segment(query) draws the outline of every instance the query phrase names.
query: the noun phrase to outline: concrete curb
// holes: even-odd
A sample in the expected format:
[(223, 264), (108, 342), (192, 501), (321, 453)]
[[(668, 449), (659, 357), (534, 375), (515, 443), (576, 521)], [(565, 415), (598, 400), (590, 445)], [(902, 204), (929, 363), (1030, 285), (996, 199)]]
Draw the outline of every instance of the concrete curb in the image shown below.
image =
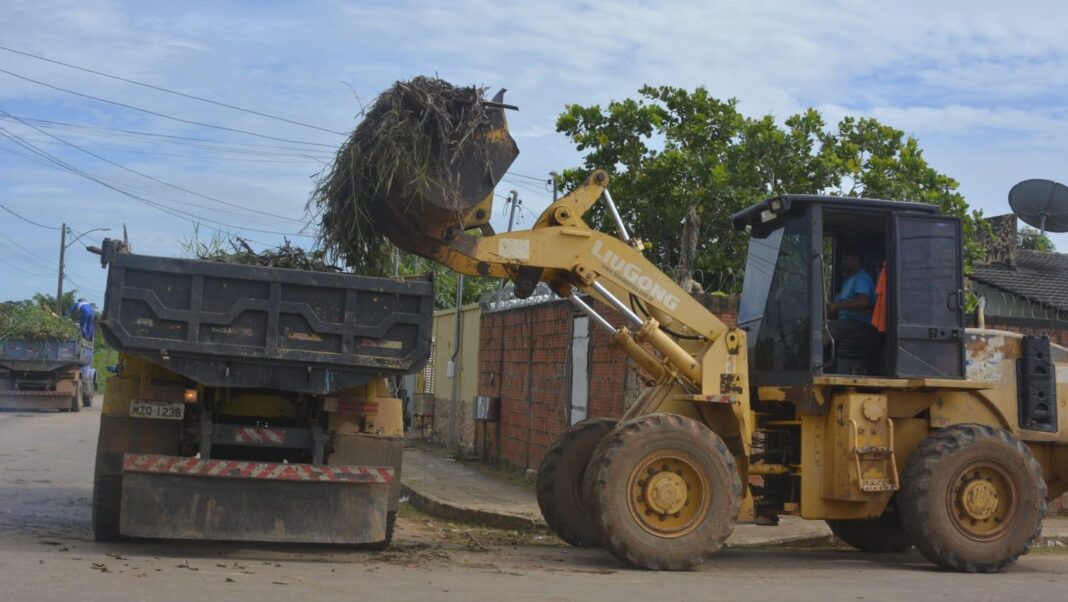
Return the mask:
[(429, 515), (446, 520), (499, 529), (523, 531), (546, 530), (547, 526), (542, 519), (504, 512), (491, 511), (467, 507), (447, 502), (431, 494), (421, 492), (407, 484), (402, 482), (401, 489), (402, 496), (408, 496), (408, 503), (417, 509)]

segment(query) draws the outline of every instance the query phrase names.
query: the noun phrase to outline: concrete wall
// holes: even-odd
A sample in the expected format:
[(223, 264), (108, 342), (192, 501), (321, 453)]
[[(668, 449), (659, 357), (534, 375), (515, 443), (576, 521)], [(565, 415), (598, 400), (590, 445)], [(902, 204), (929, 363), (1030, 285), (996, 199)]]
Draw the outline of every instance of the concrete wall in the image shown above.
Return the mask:
[[(433, 338), (434, 350), (431, 362), (432, 380), (431, 402), (433, 409), (432, 440), (448, 446), (448, 431), (451, 411), (454, 382), (459, 378), (459, 386), (457, 398), (456, 447), (468, 451), (474, 448), (474, 400), (478, 390), (478, 379), (479, 335), (481, 328), (481, 311), (479, 305), (473, 304), (462, 307), (461, 355), (454, 359), (457, 346), (455, 309), (435, 311), (433, 322)], [(450, 377), (449, 363), (454, 361), (456, 366)]]

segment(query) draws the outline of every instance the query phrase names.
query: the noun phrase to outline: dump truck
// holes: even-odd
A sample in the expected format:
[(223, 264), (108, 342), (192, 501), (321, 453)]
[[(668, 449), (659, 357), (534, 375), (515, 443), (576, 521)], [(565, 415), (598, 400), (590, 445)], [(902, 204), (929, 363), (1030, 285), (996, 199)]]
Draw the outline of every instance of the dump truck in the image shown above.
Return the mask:
[(91, 343), (78, 337), (67, 340), (8, 339), (0, 340), (0, 409), (52, 409), (77, 412), (82, 407), (91, 406), (94, 389), (93, 371), (88, 370), (89, 378), (83, 382), (83, 368), (90, 363), (89, 350)]
[(116, 372), (106, 383), (95, 466), (91, 521), (97, 541), (143, 538), (338, 544), (383, 548), (390, 543), (399, 500), (403, 434), (402, 407), (388, 379), (420, 369), (429, 356), (433, 292), (432, 275), (403, 280), (137, 255), (120, 241), (107, 240), (99, 251), (108, 271), (104, 310), (98, 323), (108, 342), (119, 352)]
[[(562, 539), (575, 546), (602, 546), (625, 563), (645, 569), (684, 570), (700, 565), (719, 551), (737, 522), (775, 523), (784, 514), (825, 521), (842, 540), (865, 551), (891, 552), (914, 546), (931, 562), (954, 571), (994, 572), (1013, 563), (1039, 535), (1048, 502), (1068, 489), (1068, 351), (1043, 337), (965, 327), (961, 221), (926, 204), (810, 195), (781, 195), (761, 202), (733, 216), (733, 228), (750, 233), (750, 243), (737, 327), (725, 324), (643, 255), (646, 245), (628, 230), (608, 190), (609, 176), (600, 170), (550, 205), (530, 230), (495, 234), (489, 223), (495, 186), (518, 153), (500, 108), (474, 134), (480, 141), (478, 155), (449, 165), (457, 172), (439, 180), (463, 182), (459, 203), (455, 191), (413, 192), (408, 202), (383, 204), (377, 225), (400, 247), (464, 273), (510, 279), (521, 298), (542, 282), (601, 327), (641, 371), (646, 387), (619, 420), (592, 420), (573, 425), (548, 448), (538, 474), (538, 500), (547, 523)], [(868, 344), (832, 336), (828, 303), (846, 275), (837, 261), (851, 245), (862, 248), (858, 261), (882, 279), (883, 331)], [(615, 233), (596, 231), (584, 218), (599, 200)], [(606, 311), (623, 316), (622, 327), (604, 318)]]

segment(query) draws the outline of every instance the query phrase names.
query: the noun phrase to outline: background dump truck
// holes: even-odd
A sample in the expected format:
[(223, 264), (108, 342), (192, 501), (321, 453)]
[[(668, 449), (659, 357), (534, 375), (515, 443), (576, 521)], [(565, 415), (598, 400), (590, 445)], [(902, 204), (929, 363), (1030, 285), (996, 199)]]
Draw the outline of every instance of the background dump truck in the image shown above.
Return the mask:
[(14, 339), (0, 340), (0, 409), (52, 409), (78, 411), (81, 404), (87, 407), (92, 403), (92, 381), (83, 382), (81, 368), (89, 363), (88, 342), (78, 338), (67, 340), (24, 340)]
[(93, 501), (93, 524), (96, 540), (114, 540), (127, 537), (388, 545), (398, 504), (403, 436), (402, 405), (390, 391), (387, 377), (418, 370), (428, 358), (433, 296), (433, 277), (399, 280), (135, 255), (119, 251), (122, 244), (105, 240), (101, 261), (109, 267), (102, 331), (119, 353), (117, 373), (107, 382), (96, 458)]

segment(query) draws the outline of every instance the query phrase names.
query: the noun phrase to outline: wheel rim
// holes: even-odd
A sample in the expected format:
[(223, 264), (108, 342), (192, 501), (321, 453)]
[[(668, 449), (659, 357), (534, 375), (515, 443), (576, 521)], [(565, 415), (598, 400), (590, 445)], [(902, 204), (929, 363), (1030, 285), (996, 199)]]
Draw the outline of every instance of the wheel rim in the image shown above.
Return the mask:
[(987, 541), (996, 539), (1008, 531), (1012, 517), (1017, 507), (1018, 493), (1016, 483), (1008, 469), (999, 463), (991, 461), (976, 461), (957, 472), (947, 498), (948, 508), (954, 525), (964, 536), (976, 541)]
[(686, 451), (668, 449), (654, 451), (644, 457), (632, 470), (628, 483), (628, 506), (633, 519), (645, 530), (657, 536), (669, 538), (682, 537), (697, 528), (706, 515), (711, 504), (712, 493), (710, 479), (694, 456)]

